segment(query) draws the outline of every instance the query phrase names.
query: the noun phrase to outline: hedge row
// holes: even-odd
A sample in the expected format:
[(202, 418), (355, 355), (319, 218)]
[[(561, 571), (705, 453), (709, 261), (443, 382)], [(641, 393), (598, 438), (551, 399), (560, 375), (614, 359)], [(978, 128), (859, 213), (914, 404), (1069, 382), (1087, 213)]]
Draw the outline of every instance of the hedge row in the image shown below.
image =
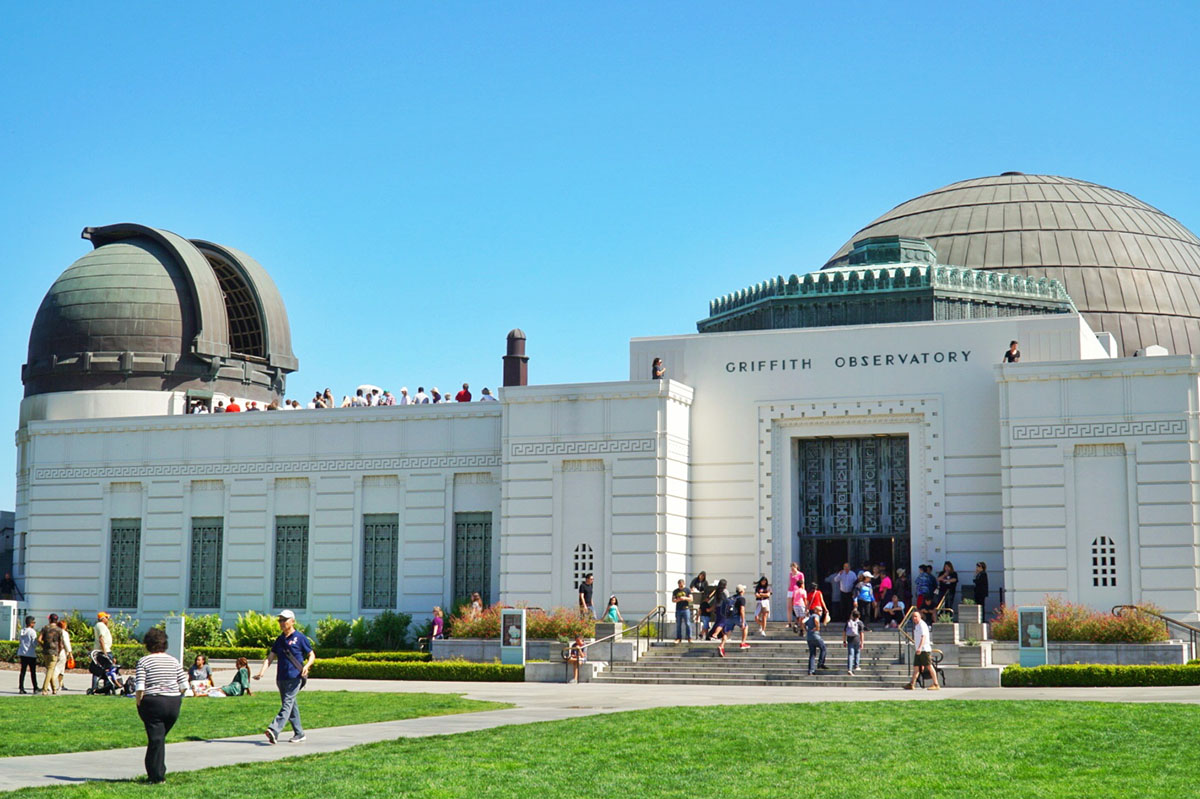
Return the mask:
[(1001, 684), (1006, 687), (1117, 687), (1184, 686), (1200, 685), (1200, 665), (1125, 665), (1072, 664), (1068, 665), (1048, 665), (1029, 668), (1011, 665), (1002, 672)]
[(354, 652), (350, 657), (356, 661), (377, 662), (431, 662), (431, 653), (426, 652), (408, 651), (384, 652), (364, 651), (366, 652)]
[[(382, 656), (391, 655), (409, 656), (390, 658), (397, 660), (428, 660), (428, 653), (410, 652), (378, 652), (339, 648), (327, 648), (317, 647), (315, 651), (318, 658), (323, 659), (364, 656), (360, 659), (371, 660), (390, 659)], [(230, 659), (235, 660), (240, 657), (245, 657), (251, 661), (260, 661), (266, 658), (268, 649), (253, 647), (216, 647), (202, 646), (194, 648), (196, 652), (204, 654), (209, 660), (220, 659)]]
[(409, 662), (367, 661), (350, 658), (318, 659), (310, 669), (310, 676), (317, 678), (442, 681), (523, 682), (525, 669), (521, 666), (490, 663), (474, 663), (463, 661)]
[[(124, 644), (113, 646), (111, 651), (118, 666), (123, 669), (131, 669), (135, 667), (138, 660), (146, 654), (146, 650), (142, 644)], [(77, 668), (87, 669), (92, 646), (90, 642), (85, 645), (72, 645), (72, 652)], [(0, 641), (0, 661), (7, 662), (17, 662), (18, 641)], [(184, 666), (190, 666), (194, 660), (196, 652), (186, 649), (184, 653), (185, 661)]]

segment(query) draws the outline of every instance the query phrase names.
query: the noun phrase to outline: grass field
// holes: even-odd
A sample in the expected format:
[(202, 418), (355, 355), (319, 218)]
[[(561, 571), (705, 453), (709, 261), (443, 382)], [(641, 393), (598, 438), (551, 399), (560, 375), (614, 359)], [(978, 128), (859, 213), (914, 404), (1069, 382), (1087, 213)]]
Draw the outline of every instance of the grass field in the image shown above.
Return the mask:
[[(318, 784), (322, 799), (400, 795), (408, 797), (619, 797), (696, 799), (707, 796), (901, 798), (910, 797), (967, 797), (973, 799), (1061, 797), (1194, 797), (1200, 758), (1200, 707), (1185, 705), (1080, 703), (1028, 701), (943, 701), (899, 703), (885, 702), (658, 709), (496, 729), (452, 736), (391, 741), (276, 763), (233, 766), (167, 775), (170, 794), (232, 798), (307, 794)], [(12, 795), (59, 798), (143, 796), (154, 790), (139, 781), (27, 790)]]
[[(0, 756), (45, 754), (145, 746), (145, 732), (132, 698), (76, 695), (52, 697), (16, 697), (0, 699)], [(301, 701), (302, 720), (306, 731), (323, 727), (395, 720), (502, 708), (504, 704), (469, 700), (451, 694), (401, 694), (304, 691)], [(221, 699), (185, 698), (179, 721), (168, 736), (168, 743), (261, 733), (279, 710), (279, 694), (272, 689), (249, 696)]]

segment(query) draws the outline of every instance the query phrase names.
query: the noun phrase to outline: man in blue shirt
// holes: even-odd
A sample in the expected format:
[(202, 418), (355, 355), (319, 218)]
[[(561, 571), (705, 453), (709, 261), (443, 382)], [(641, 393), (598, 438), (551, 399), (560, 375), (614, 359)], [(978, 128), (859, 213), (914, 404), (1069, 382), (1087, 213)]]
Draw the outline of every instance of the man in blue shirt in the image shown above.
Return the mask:
[(269, 744), (275, 744), (285, 725), (290, 722), (294, 733), (289, 743), (303, 743), (306, 739), (301, 722), (297, 696), (307, 679), (310, 668), (315, 659), (315, 654), (307, 637), (295, 629), (295, 616), (292, 610), (282, 610), (277, 617), (282, 632), (272, 645), (267, 657), (255, 679), (261, 679), (272, 662), (278, 660), (277, 685), (281, 698), (281, 709), (265, 733)]

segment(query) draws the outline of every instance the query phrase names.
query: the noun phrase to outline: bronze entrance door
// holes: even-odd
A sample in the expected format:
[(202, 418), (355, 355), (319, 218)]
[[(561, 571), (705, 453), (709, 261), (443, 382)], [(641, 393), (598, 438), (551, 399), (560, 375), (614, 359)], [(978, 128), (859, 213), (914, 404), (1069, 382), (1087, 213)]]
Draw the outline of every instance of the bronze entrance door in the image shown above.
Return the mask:
[(795, 443), (798, 471), (798, 562), (807, 579), (817, 582), (828, 599), (831, 587), (824, 580), (848, 562), (857, 570), (868, 564), (884, 563), (891, 573), (898, 567), (908, 569), (910, 557), (908, 438), (905, 434), (857, 437), (799, 439)]

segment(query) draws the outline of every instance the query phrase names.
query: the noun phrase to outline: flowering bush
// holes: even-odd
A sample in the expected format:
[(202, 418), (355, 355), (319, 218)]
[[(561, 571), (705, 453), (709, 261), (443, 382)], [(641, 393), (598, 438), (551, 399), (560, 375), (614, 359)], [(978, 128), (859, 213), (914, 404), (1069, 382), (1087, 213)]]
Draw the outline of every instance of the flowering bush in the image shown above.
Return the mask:
[[(578, 611), (560, 607), (548, 612), (538, 608), (527, 609), (527, 639), (556, 639), (560, 637), (573, 638), (578, 634), (587, 638), (594, 637), (595, 620), (580, 615)], [(504, 606), (497, 604), (484, 609), (477, 617), (471, 614), (468, 607), (451, 617), (448, 626), (450, 638), (498, 638), (500, 629), (500, 613)]]
[[(1051, 642), (1136, 643), (1148, 643), (1168, 640), (1168, 634), (1165, 623), (1148, 614), (1127, 609), (1120, 617), (1051, 596), (1045, 598), (1047, 610), (1047, 638)], [(996, 640), (1017, 641), (1017, 611), (1013, 607), (1001, 606), (991, 621), (991, 635)], [(1158, 612), (1158, 607), (1146, 604), (1137, 607)]]

